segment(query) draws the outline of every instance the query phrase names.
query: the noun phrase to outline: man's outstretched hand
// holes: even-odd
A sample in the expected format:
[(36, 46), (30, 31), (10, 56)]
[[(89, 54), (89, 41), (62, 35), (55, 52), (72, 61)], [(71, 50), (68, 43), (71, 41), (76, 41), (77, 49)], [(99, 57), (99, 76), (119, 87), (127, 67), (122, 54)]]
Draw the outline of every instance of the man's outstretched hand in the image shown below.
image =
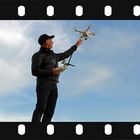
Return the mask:
[(76, 43), (77, 48), (78, 47), (83, 43), (82, 39), (78, 39)]

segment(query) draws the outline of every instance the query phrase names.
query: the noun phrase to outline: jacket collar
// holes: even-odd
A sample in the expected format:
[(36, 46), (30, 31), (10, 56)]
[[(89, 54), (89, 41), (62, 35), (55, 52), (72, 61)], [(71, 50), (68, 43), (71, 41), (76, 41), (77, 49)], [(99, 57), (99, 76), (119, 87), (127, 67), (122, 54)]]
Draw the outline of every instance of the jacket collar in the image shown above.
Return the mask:
[(52, 51), (48, 48), (40, 47), (40, 51), (43, 52), (48, 53)]

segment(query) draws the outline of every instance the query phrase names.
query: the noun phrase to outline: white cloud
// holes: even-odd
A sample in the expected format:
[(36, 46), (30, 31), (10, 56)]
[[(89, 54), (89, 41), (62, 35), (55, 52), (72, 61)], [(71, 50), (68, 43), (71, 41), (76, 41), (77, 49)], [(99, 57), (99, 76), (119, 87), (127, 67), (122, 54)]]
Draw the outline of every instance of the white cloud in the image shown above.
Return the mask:
[(25, 22), (25, 24), (24, 24), (20, 21), (21, 22), (17, 21), (7, 21), (3, 22), (0, 22), (0, 43), (1, 43), (5, 45), (10, 49), (11, 47), (11, 49), (17, 47), (21, 48), (20, 47), (19, 45), (23, 46), (22, 45), (22, 43), (25, 43), (26, 38), (27, 40), (26, 36), (26, 33), (28, 29), (29, 31), (28, 27), (30, 26), (31, 22)]
[(23, 88), (24, 88), (28, 85), (30, 81), (27, 77), (26, 71), (25, 73), (22, 69), (23, 68), (22, 65), (17, 65), (11, 64), (4, 60), (0, 60), (0, 68), (1, 66), (0, 73), (1, 80), (0, 83), (0, 95), (10, 94), (12, 92), (16, 92), (17, 94), (18, 89)]
[[(62, 92), (65, 94), (75, 96), (82, 94), (83, 94), (88, 91), (100, 90), (109, 85), (107, 84), (113, 79), (111, 78), (115, 77), (115, 73), (110, 69), (106, 66), (99, 65), (95, 64), (91, 64), (87, 65), (85, 63), (84, 67), (82, 67), (78, 69), (71, 74), (72, 76), (65, 77), (67, 76), (63, 75), (61, 76), (64, 76), (61, 81), (63, 88)], [(66, 91), (68, 92), (63, 92)]]
[(0, 122), (31, 122), (31, 114), (28, 113), (24, 114), (26, 113), (22, 114), (24, 113), (19, 113), (15, 112), (11, 113), (4, 111), (0, 110)]
[(100, 87), (102, 83), (106, 82), (108, 80), (112, 77), (112, 73), (109, 69), (100, 67), (99, 68), (95, 68), (91, 70), (90, 69), (85, 72), (87, 73), (86, 76), (87, 80), (86, 78), (82, 83), (83, 85), (82, 88), (83, 86), (87, 88), (92, 88), (90, 87), (95, 88)]
[(25, 22), (25, 24), (21, 23), (23, 22), (16, 21), (12, 21), (10, 22), (6, 21), (4, 22), (0, 22), (0, 50), (1, 48), (0, 55), (0, 78), (1, 76), (0, 85), (0, 95), (6, 95), (11, 94), (18, 93), (19, 90), (24, 88), (30, 84), (31, 82), (31, 78), (29, 75), (30, 71), (29, 66), (30, 62), (29, 60), (27, 61), (30, 57), (30, 47), (32, 43), (32, 38), (28, 38), (27, 34), (30, 26), (31, 22)]
[(110, 27), (101, 27), (98, 31), (95, 37), (94, 42), (94, 47), (95, 45), (94, 49), (98, 48), (99, 50), (100, 51), (105, 53), (107, 52), (111, 53), (110, 52), (114, 53), (112, 54), (116, 53), (112, 51), (114, 51), (118, 49), (118, 50), (122, 50), (123, 51), (125, 49), (132, 49), (136, 47), (139, 42), (139, 33), (137, 32), (135, 32), (130, 29), (131, 30), (127, 29), (128, 30), (124, 29), (124, 30), (120, 28)]

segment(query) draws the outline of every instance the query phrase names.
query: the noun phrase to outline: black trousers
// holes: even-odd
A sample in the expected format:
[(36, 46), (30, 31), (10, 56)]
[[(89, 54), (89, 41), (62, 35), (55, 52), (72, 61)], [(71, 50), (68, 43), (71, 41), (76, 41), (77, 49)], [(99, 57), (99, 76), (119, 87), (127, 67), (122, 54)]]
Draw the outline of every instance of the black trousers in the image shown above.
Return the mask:
[(36, 89), (37, 97), (37, 102), (36, 107), (33, 113), (32, 120), (32, 122), (40, 122), (47, 123), (51, 122), (51, 120), (53, 116), (57, 100), (58, 95), (57, 84), (56, 84), (49, 82), (40, 82), (42, 83), (37, 83)]

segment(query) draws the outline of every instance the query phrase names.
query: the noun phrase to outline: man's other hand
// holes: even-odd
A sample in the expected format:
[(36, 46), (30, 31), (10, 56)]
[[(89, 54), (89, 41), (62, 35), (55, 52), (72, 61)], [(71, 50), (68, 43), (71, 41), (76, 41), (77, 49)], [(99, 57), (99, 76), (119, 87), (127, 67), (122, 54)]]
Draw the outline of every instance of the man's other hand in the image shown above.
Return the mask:
[(53, 75), (57, 75), (60, 74), (61, 68), (59, 67), (55, 68), (53, 68), (52, 72), (53, 70)]

